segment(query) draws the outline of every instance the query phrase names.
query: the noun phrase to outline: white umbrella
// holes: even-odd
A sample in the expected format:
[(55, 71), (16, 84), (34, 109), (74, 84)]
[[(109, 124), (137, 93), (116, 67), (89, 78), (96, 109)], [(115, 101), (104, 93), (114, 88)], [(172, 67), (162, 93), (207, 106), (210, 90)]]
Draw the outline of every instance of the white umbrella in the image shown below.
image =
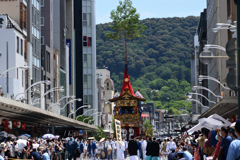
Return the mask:
[(220, 116), (216, 114), (214, 114), (212, 115), (207, 118), (202, 118), (198, 120), (200, 124), (204, 127), (209, 128), (212, 130), (214, 130), (218, 128), (221, 128), (223, 126), (229, 126), (232, 124), (229, 121)]
[(227, 126), (231, 125), (231, 123), (225, 119), (220, 116), (216, 114), (214, 114), (212, 115), (207, 118), (202, 118), (198, 120), (199, 122), (199, 123), (187, 131), (189, 135), (190, 134), (191, 134), (195, 131), (201, 130), (204, 127), (210, 130), (214, 130), (218, 128), (221, 128), (223, 126)]
[(27, 140), (21, 139), (20, 138), (17, 142), (18, 148), (20, 150), (24, 148), (26, 145), (27, 147)]

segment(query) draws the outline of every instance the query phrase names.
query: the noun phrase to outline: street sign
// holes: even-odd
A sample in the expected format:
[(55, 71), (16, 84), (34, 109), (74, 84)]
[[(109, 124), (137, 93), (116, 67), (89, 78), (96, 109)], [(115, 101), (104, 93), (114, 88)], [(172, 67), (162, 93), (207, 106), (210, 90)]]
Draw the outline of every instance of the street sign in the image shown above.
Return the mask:
[(83, 135), (83, 130), (79, 130), (79, 135)]

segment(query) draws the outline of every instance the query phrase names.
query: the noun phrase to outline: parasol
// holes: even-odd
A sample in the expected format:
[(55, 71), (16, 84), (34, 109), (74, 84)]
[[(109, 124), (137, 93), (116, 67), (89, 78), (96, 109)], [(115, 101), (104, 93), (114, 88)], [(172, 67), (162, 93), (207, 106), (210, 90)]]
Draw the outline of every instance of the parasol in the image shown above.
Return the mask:
[(53, 139), (58, 139), (60, 136), (59, 135), (55, 135)]
[(106, 139), (105, 138), (101, 138), (99, 142), (101, 143), (102, 142)]
[(21, 150), (26, 146), (27, 146), (27, 140), (21, 139), (20, 139), (17, 141), (18, 149)]
[(20, 136), (27, 136), (25, 137), (30, 138), (32, 136), (28, 134), (23, 134)]
[(44, 134), (42, 137), (42, 138), (47, 139), (53, 139), (54, 137), (54, 135), (52, 134)]
[(18, 139), (27, 140), (28, 140), (28, 137), (24, 136), (19, 136)]
[(89, 137), (88, 140), (94, 140), (96, 138), (94, 137)]
[(18, 138), (16, 136), (12, 134), (8, 134), (8, 137), (10, 137), (14, 139)]

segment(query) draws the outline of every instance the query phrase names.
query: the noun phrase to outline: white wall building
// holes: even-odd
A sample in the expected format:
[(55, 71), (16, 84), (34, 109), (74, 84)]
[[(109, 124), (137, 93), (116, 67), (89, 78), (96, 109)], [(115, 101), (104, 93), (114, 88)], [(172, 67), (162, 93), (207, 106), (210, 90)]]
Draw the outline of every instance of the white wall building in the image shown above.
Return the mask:
[[(23, 32), (22, 30), (17, 23), (17, 22), (7, 15), (6, 14), (2, 14), (1, 16), (0, 14), (0, 36), (1, 34), (0, 43), (0, 63), (1, 65), (0, 70), (0, 74), (9, 69), (15, 67), (24, 66), (26, 62), (24, 60), (24, 42), (25, 40), (23, 36)], [(8, 81), (9, 87), (7, 90), (7, 74), (4, 74), (4, 75), (0, 77), (0, 84), (2, 88), (2, 90), (5, 96), (9, 97), (13, 97), (19, 93), (23, 93), (25, 88), (25, 70), (20, 69), (18, 68), (19, 69), (14, 69), (9, 71), (9, 76)], [(8, 67), (7, 64), (7, 56), (8, 58)]]

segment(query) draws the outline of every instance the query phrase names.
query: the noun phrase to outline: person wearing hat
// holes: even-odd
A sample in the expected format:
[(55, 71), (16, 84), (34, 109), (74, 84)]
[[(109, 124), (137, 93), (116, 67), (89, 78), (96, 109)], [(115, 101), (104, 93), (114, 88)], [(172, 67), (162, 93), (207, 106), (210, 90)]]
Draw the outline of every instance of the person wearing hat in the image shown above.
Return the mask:
[(187, 147), (183, 147), (183, 154), (184, 158), (186, 158), (188, 160), (192, 160), (193, 158), (193, 156), (191, 155), (192, 154), (187, 151)]
[(3, 141), (0, 145), (0, 155), (3, 157), (5, 157), (5, 153), (7, 150), (6, 145)]
[(50, 160), (50, 158), (47, 152), (47, 149), (44, 149), (43, 151), (42, 160)]
[(89, 142), (88, 147), (87, 151), (88, 149), (89, 159), (94, 159), (96, 150), (97, 148), (95, 142), (92, 141), (94, 140), (90, 140), (90, 144)]
[(128, 151), (130, 155), (129, 160), (138, 160), (137, 152), (138, 148), (138, 144), (137, 143), (134, 139), (134, 137), (132, 134), (131, 139), (129, 142), (128, 147)]
[(168, 160), (175, 160), (177, 157), (177, 153), (175, 152), (175, 148), (172, 148), (171, 151), (172, 151), (168, 156)]
[(235, 131), (235, 133), (238, 138), (237, 140), (232, 141), (229, 147), (228, 153), (227, 156), (227, 160), (236, 160), (240, 159), (240, 119), (238, 119), (235, 124), (236, 125), (232, 127)]

